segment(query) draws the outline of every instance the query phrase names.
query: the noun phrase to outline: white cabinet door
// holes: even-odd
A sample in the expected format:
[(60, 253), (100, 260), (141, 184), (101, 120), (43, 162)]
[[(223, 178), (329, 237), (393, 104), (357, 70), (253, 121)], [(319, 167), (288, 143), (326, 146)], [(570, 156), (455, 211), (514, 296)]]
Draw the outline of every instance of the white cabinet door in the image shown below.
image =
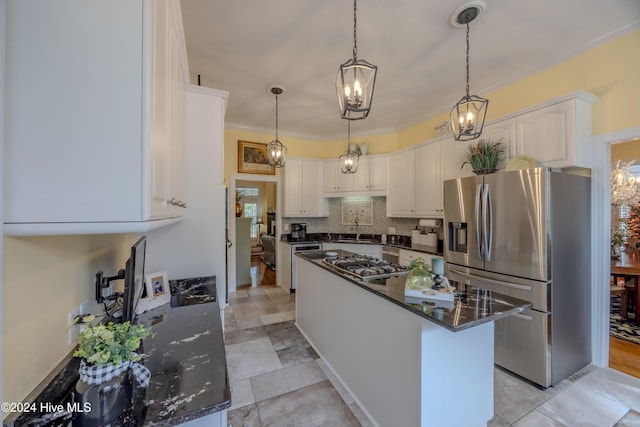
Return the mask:
[[(115, 0), (107, 5), (99, 2), (41, 4), (36, 14), (30, 4), (18, 2), (9, 9), (7, 19), (12, 21), (7, 38), (6, 85), (12, 89), (6, 94), (5, 161), (5, 234), (78, 234), (143, 231), (167, 223), (167, 219), (181, 216), (185, 209), (167, 210), (165, 196), (180, 186), (179, 166), (172, 164), (175, 151), (174, 140), (184, 134), (184, 80), (180, 81), (178, 63), (185, 58), (183, 37), (169, 24), (176, 18), (172, 12), (179, 9), (179, 2), (135, 2)], [(114, 37), (113, 22), (118, 22), (118, 37)]]
[(289, 158), (287, 159), (285, 168), (283, 168), (284, 186), (284, 216), (300, 216), (303, 212), (302, 187), (303, 189), (302, 178), (302, 173), (303, 161), (301, 160)]
[(504, 161), (500, 166), (501, 169), (505, 162), (516, 156), (516, 118), (510, 118), (508, 119), (499, 121), (486, 126), (483, 130), (481, 138), (486, 140), (497, 141), (501, 140), (505, 149), (504, 157)]
[(328, 215), (327, 203), (323, 196), (321, 184), (322, 184), (322, 162), (314, 160), (288, 158), (283, 172), (284, 186), (284, 217), (319, 217)]
[[(292, 269), (291, 260), (291, 245), (287, 243), (283, 242), (279, 240), (278, 243), (280, 249), (279, 254), (277, 261), (278, 265), (277, 266), (278, 273), (277, 274), (278, 285), (284, 289), (289, 292), (291, 288), (291, 267)], [(288, 159), (287, 164), (288, 166)]]
[(540, 162), (547, 165), (559, 164), (568, 158), (568, 142), (573, 139), (570, 112), (568, 103), (561, 103), (536, 110), (517, 117), (517, 153), (528, 155)]
[(438, 258), (438, 256), (433, 255), (421, 252), (404, 249), (399, 249), (399, 264), (402, 266), (409, 266), (411, 262), (415, 259), (422, 258), (425, 262), (425, 266), (431, 266), (431, 260), (434, 258)]
[(419, 147), (415, 151), (415, 214), (422, 216), (434, 216), (438, 217), (443, 215), (443, 188), (441, 176), (441, 168), (440, 143), (433, 143)]
[[(335, 158), (330, 160), (326, 160), (322, 162), (323, 170), (323, 189), (325, 193), (344, 192), (353, 190), (354, 186), (354, 174), (343, 174), (341, 171), (339, 161)], [(359, 173), (360, 166), (358, 170)]]
[(416, 171), (415, 154), (416, 150), (409, 150), (389, 155), (389, 169), (387, 197), (387, 210), (388, 216), (403, 217), (408, 217), (415, 216), (415, 189)]
[(387, 175), (386, 174), (386, 156), (361, 156), (359, 161), (358, 170), (355, 177), (354, 189), (360, 191), (384, 191), (386, 188)]
[(447, 180), (473, 175), (470, 165), (466, 165), (462, 166), (469, 146), (476, 143), (478, 140), (468, 141), (457, 141), (452, 137), (439, 142), (441, 148), (442, 174), (441, 178), (443, 182)]

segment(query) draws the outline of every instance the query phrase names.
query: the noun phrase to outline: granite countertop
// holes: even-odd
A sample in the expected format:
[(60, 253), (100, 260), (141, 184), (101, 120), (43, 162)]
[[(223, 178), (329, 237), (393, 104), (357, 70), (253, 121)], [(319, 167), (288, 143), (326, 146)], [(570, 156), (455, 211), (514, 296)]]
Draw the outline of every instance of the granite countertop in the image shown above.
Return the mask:
[[(134, 387), (132, 408), (110, 425), (114, 427), (147, 426), (172, 426), (214, 413), (230, 407), (231, 399), (219, 306), (216, 300), (216, 281), (214, 276), (171, 281), (172, 303), (157, 308), (137, 316), (136, 322), (150, 326), (154, 335), (144, 340), (142, 349), (146, 356), (143, 363), (152, 372), (149, 388)], [(59, 404), (66, 405), (70, 400), (72, 390), (78, 378), (79, 359), (69, 356), (24, 400), (28, 402)], [(17, 414), (4, 420), (4, 426), (71, 426), (72, 413), (66, 412), (37, 412)]]
[[(319, 267), (329, 271), (339, 277), (379, 296), (415, 314), (454, 332), (462, 330), (488, 322), (494, 321), (523, 311), (531, 307), (531, 303), (526, 301), (450, 280), (450, 284), (456, 288), (454, 301), (441, 301), (421, 299), (405, 296), (405, 287), (406, 275), (399, 276), (383, 279), (363, 280), (351, 275), (340, 271), (323, 261), (326, 257), (326, 251), (305, 251), (296, 253), (296, 255), (311, 262)], [(338, 250), (338, 256), (352, 255), (352, 252)]]
[(333, 233), (308, 233), (306, 239), (293, 239), (290, 234), (282, 234), (280, 241), (291, 244), (306, 243), (333, 243), (356, 244), (370, 245), (371, 244), (377, 244), (385, 246), (411, 250), (439, 256), (443, 256), (442, 247), (412, 244), (410, 236), (395, 236), (395, 242), (392, 242), (388, 239), (386, 243), (381, 242), (381, 235), (367, 234), (362, 234), (358, 240), (355, 234)]

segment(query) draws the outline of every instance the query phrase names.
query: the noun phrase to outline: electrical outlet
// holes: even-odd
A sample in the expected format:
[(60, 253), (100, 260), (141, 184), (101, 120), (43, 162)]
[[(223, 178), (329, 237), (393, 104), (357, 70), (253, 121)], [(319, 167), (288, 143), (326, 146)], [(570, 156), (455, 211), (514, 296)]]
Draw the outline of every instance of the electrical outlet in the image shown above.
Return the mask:
[(75, 308), (72, 312), (68, 313), (68, 318), (67, 322), (68, 328), (68, 343), (69, 345), (73, 344), (76, 340), (78, 335), (86, 326), (79, 324), (72, 324), (73, 320), (78, 316), (82, 314), (88, 314), (88, 300), (85, 300), (81, 305)]

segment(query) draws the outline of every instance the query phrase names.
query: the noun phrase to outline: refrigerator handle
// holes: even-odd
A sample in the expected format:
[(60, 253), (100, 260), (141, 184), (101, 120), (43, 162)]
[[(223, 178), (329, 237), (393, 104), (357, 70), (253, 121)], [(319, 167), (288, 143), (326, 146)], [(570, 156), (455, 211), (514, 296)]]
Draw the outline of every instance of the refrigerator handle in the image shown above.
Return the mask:
[(483, 258), (483, 248), (481, 244), (480, 223), (480, 210), (482, 191), (482, 184), (478, 184), (476, 189), (475, 208), (475, 226), (476, 240), (478, 251), (478, 255), (480, 260), (484, 259)]
[(491, 260), (492, 246), (492, 237), (493, 227), (492, 216), (491, 203), (490, 186), (487, 184), (485, 184), (485, 190), (483, 196), (483, 228), (484, 226), (483, 235), (485, 251), (485, 258), (488, 263)]

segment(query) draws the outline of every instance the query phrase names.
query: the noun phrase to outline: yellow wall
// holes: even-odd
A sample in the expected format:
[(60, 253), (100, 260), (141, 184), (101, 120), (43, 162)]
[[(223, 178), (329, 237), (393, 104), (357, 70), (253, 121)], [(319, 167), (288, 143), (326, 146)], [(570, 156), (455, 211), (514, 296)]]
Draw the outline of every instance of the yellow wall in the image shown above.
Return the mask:
[[(592, 133), (596, 135), (639, 126), (640, 122), (636, 100), (640, 98), (640, 50), (640, 29), (612, 41), (596, 47), (584, 53), (488, 93), (480, 94), (490, 100), (487, 116), (488, 121), (583, 89), (599, 97), (592, 107)], [(443, 121), (447, 122), (450, 106), (444, 106), (441, 114), (393, 134), (351, 138), (355, 142), (366, 140), (370, 154), (386, 153), (434, 138), (434, 127)], [(336, 157), (346, 148), (346, 139), (327, 141), (311, 141), (283, 136), (281, 140), (289, 150), (289, 155), (322, 159)], [(237, 171), (237, 139), (268, 143), (273, 139), (273, 135), (230, 129), (225, 129), (225, 177)]]
[[(106, 275), (114, 275), (124, 265), (136, 236), (126, 235), (101, 235), (97, 236), (54, 236), (46, 237), (4, 238), (3, 317), (3, 399), (9, 402), (20, 402), (38, 385), (74, 347), (67, 344), (67, 314), (84, 302), (88, 300), (91, 313), (99, 313), (94, 297), (94, 285), (95, 275), (98, 270), (103, 270)], [(122, 286), (122, 281), (113, 283)]]
[(620, 160), (624, 162), (628, 162), (634, 159), (635, 163), (633, 164), (640, 164), (640, 142), (638, 141), (623, 142), (625, 143), (613, 144), (611, 147), (611, 157), (612, 165), (615, 165), (616, 161)]

